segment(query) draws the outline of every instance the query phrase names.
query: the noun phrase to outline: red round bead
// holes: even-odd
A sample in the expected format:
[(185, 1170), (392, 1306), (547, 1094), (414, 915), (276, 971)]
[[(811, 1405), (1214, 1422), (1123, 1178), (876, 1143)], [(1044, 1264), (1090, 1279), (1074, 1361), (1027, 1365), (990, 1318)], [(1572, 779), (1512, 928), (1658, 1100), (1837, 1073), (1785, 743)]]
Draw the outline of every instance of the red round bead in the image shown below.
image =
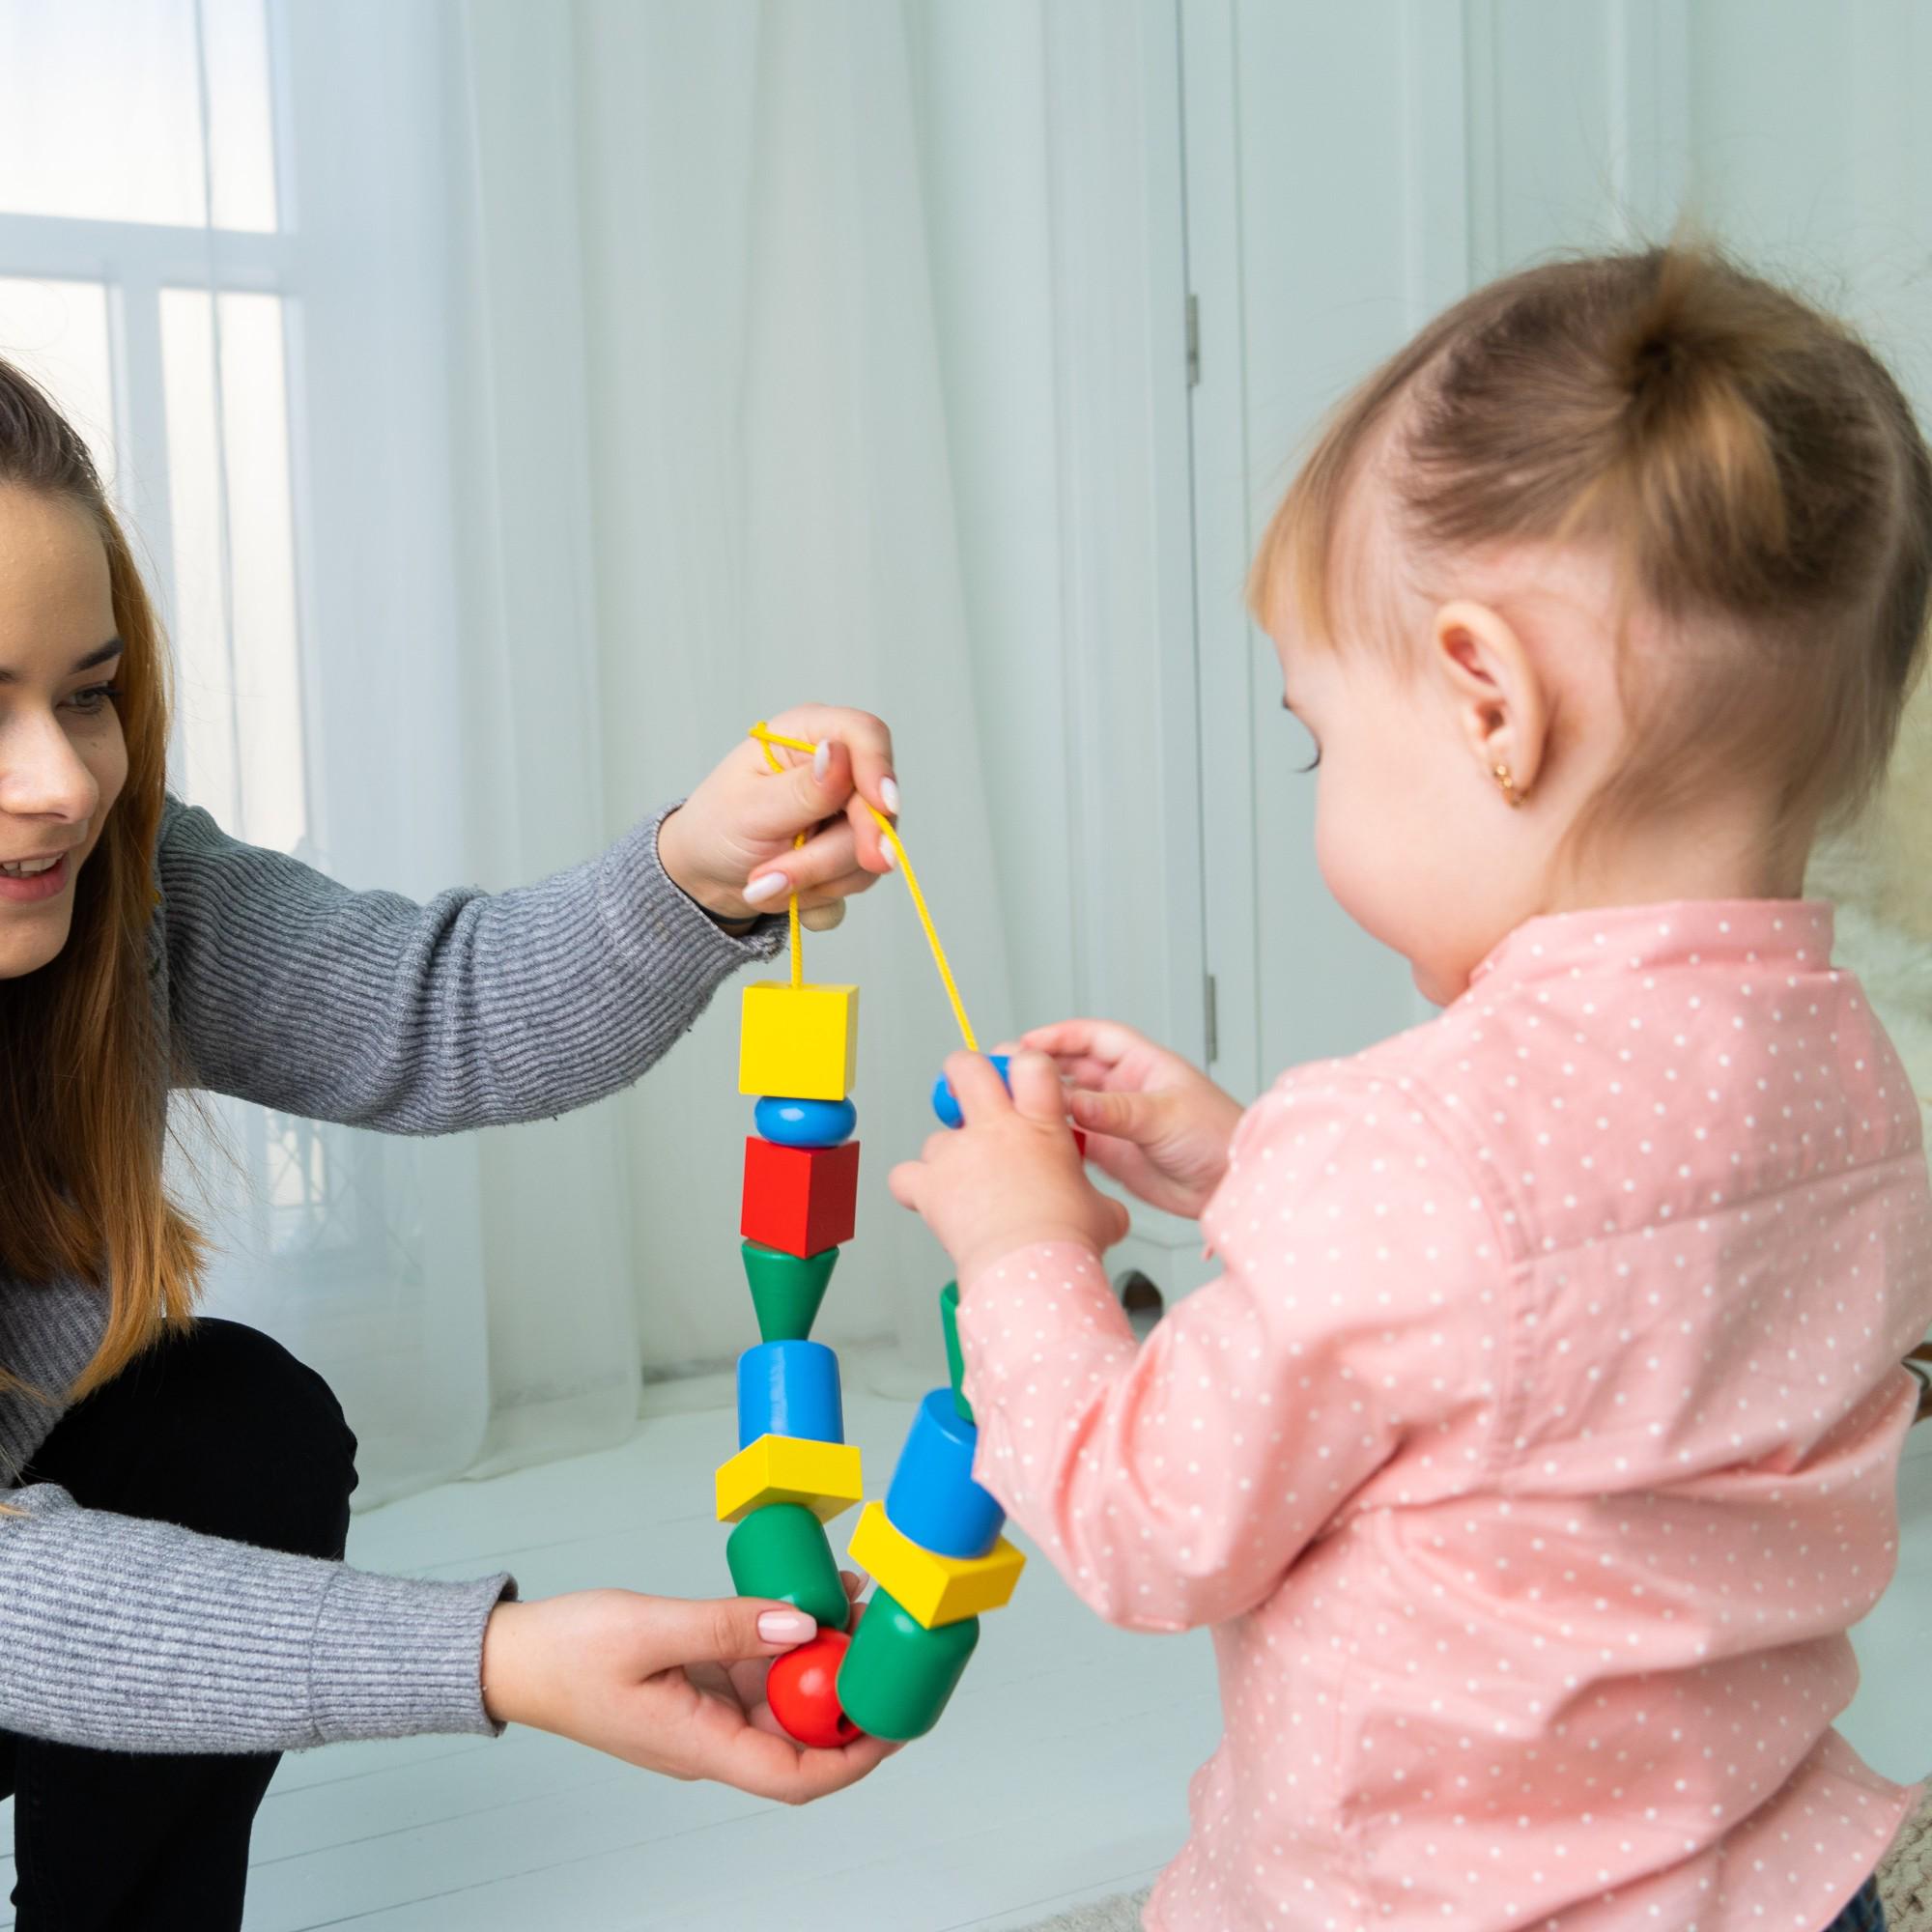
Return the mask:
[(795, 1741), (810, 1747), (831, 1748), (849, 1745), (863, 1735), (839, 1706), (837, 1690), (838, 1674), (850, 1639), (843, 1632), (822, 1631), (818, 1636), (774, 1661), (767, 1678), (767, 1701), (779, 1723)]

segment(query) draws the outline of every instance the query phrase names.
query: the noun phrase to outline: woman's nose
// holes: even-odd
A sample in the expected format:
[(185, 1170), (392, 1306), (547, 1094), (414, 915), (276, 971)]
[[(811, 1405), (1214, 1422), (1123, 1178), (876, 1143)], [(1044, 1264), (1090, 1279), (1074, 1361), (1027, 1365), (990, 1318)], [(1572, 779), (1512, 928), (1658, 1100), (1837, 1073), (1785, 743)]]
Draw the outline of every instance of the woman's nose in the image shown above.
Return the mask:
[(84, 823), (93, 813), (99, 801), (99, 783), (57, 719), (50, 712), (39, 717), (14, 717), (0, 731), (0, 812), (13, 817), (39, 817), (66, 823)]

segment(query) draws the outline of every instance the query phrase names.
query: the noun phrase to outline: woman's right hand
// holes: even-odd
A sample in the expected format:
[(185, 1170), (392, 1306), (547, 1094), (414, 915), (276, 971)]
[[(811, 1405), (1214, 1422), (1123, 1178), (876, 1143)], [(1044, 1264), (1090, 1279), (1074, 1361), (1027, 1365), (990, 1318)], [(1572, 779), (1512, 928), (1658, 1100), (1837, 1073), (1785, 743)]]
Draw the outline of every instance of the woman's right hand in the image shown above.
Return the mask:
[(813, 1618), (785, 1605), (758, 1599), (682, 1600), (604, 1588), (497, 1605), (486, 1626), (482, 1664), (485, 1707), (493, 1719), (549, 1730), (676, 1779), (712, 1779), (771, 1799), (798, 1804), (843, 1788), (866, 1776), (896, 1747), (867, 1737), (839, 1749), (800, 1747), (781, 1730), (764, 1699), (769, 1662), (817, 1634)]
[(1242, 1111), (1240, 1104), (1187, 1061), (1124, 1026), (1100, 1020), (1073, 1019), (1033, 1030), (1024, 1036), (1022, 1045), (1052, 1056), (1068, 1087), (1068, 1117), (1088, 1135), (1087, 1157), (1150, 1206), (1195, 1219), (1226, 1172), (1230, 1143)]

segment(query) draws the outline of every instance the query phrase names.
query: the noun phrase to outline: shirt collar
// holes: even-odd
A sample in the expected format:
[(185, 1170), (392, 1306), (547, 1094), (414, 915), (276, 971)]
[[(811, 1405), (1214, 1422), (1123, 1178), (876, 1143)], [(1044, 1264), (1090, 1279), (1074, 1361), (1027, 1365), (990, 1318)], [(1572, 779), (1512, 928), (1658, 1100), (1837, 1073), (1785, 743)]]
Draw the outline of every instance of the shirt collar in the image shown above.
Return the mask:
[(1470, 988), (1594, 972), (1723, 964), (1780, 966), (1810, 971), (1829, 969), (1833, 940), (1833, 909), (1828, 901), (1806, 899), (1737, 899), (1661, 902), (1634, 906), (1596, 908), (1534, 917), (1508, 933), (1473, 970)]

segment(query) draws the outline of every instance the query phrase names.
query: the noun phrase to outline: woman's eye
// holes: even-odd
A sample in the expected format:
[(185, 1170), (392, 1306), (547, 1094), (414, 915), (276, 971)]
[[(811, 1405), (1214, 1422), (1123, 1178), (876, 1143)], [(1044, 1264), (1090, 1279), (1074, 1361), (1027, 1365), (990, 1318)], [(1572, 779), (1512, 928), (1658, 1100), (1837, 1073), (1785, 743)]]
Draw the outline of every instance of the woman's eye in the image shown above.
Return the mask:
[(109, 702), (122, 695), (120, 686), (112, 683), (105, 683), (74, 692), (68, 700), (69, 706), (83, 715), (96, 715)]

